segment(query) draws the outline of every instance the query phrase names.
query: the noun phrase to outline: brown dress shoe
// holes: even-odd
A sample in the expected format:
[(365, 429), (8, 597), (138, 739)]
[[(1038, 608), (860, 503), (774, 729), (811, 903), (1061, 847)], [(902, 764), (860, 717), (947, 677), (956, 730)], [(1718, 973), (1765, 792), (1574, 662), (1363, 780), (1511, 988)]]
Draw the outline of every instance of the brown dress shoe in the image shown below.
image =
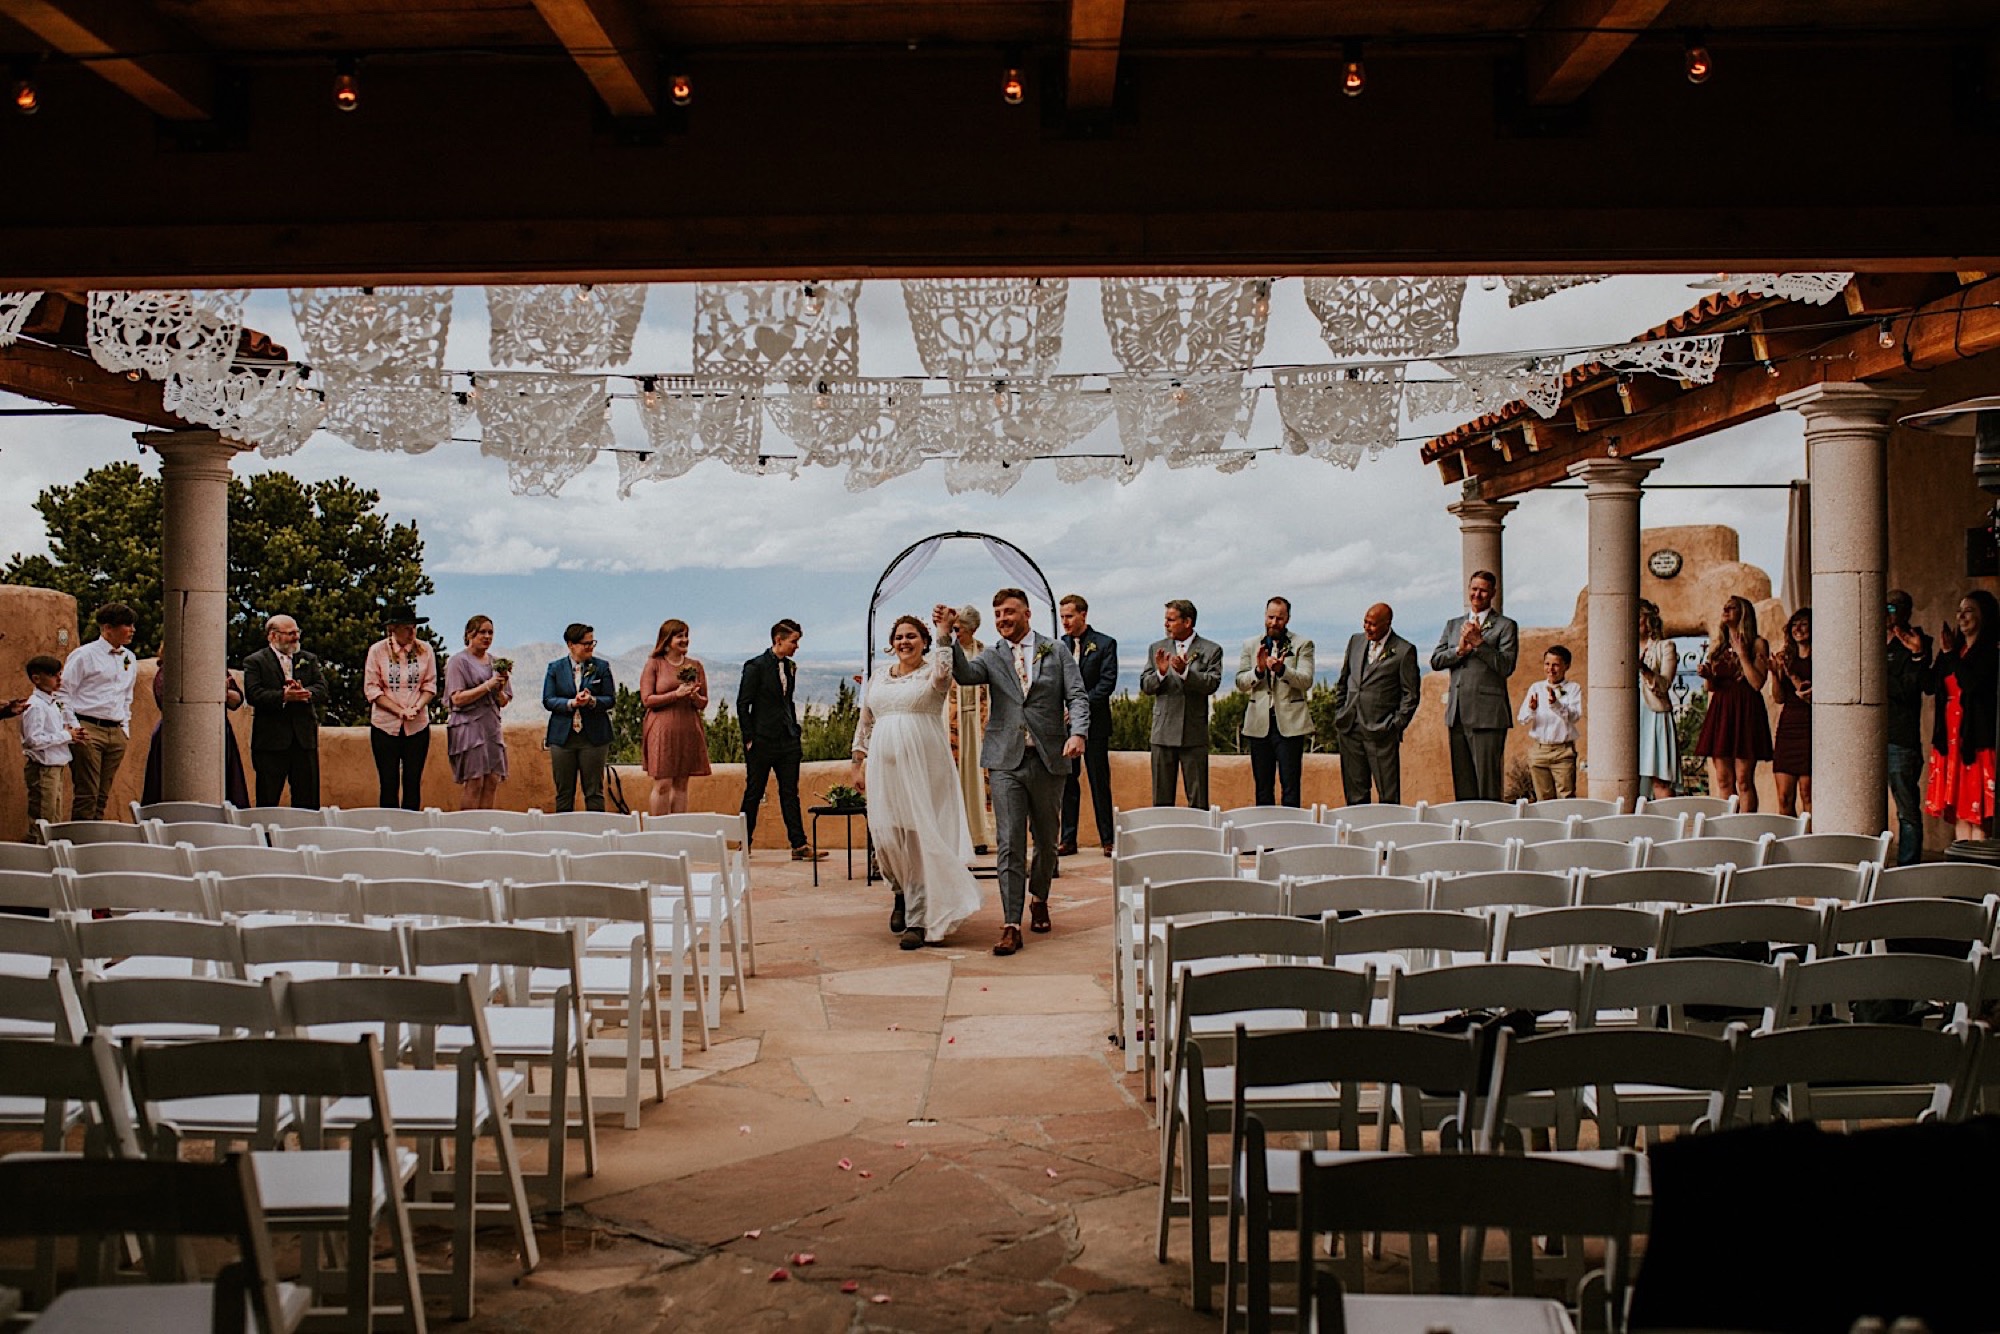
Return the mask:
[(1113, 845), (1109, 843), (1102, 844), (1102, 855), (1107, 858), (1113, 857), (1114, 853)]
[(994, 955), (1003, 957), (1013, 955), (1023, 947), (1023, 940), (1019, 926), (1014, 924), (1004, 925), (998, 941), (994, 946), (992, 951)]
[(1029, 896), (1030, 930), (1036, 933), (1048, 933), (1052, 929), (1047, 902), (1045, 898)]
[(795, 861), (813, 862), (825, 860), (830, 854), (825, 850), (816, 851), (807, 845), (800, 845), (791, 849), (791, 859)]
[(1077, 854), (1078, 850), (1077, 844), (1072, 841), (1060, 842), (1057, 850), (1059, 856), (1072, 856)]

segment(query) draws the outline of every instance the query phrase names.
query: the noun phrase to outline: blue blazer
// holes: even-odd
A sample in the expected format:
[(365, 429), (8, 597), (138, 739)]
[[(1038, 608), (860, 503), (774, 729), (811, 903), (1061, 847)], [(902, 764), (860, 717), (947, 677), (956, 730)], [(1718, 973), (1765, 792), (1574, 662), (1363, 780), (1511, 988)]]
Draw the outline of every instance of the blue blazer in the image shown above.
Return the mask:
[(579, 688), (572, 659), (566, 655), (548, 664), (543, 687), (543, 705), (551, 714), (547, 732), (547, 746), (563, 746), (576, 729), (573, 719), (580, 720), (584, 742), (591, 745), (609, 745), (613, 739), (610, 712), (615, 702), (615, 686), (609, 664), (593, 657), (585, 660), (582, 666), (585, 683), (597, 703), (596, 707), (572, 713), (570, 706)]

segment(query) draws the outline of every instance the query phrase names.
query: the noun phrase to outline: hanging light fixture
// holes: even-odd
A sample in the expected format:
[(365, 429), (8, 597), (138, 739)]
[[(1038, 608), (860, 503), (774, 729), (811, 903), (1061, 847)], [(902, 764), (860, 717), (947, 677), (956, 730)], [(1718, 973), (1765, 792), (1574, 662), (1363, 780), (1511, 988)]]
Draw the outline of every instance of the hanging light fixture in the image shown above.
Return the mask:
[(358, 62), (355, 57), (345, 56), (336, 61), (336, 72), (333, 84), (333, 98), (336, 109), (342, 112), (352, 112), (358, 109), (360, 98), (360, 88), (358, 78)]
[(11, 97), (13, 106), (17, 113), (26, 116), (33, 116), (40, 110), (39, 91), (33, 77), (33, 67), (31, 62), (23, 61), (16, 64), (11, 82)]
[(1878, 345), (1886, 350), (1895, 347), (1896, 340), (1893, 328), (1893, 322), (1891, 317), (1885, 317), (1880, 320), (1878, 327)]
[(1351, 98), (1361, 96), (1366, 86), (1366, 71), (1362, 56), (1362, 43), (1356, 39), (1343, 43), (1343, 67), (1341, 89), (1344, 95)]
[(691, 78), (687, 73), (677, 73), (670, 76), (669, 91), (670, 99), (673, 105), (683, 107), (690, 105), (693, 96)]
[(1010, 64), (1005, 73), (1001, 88), (1002, 99), (1006, 105), (1013, 106), (1021, 105), (1025, 98), (1025, 85), (1021, 70), (1018, 66)]
[(1684, 51), (1684, 70), (1687, 80), (1693, 84), (1703, 84), (1708, 80), (1712, 71), (1712, 60), (1703, 34), (1698, 31), (1691, 31), (1685, 36)]

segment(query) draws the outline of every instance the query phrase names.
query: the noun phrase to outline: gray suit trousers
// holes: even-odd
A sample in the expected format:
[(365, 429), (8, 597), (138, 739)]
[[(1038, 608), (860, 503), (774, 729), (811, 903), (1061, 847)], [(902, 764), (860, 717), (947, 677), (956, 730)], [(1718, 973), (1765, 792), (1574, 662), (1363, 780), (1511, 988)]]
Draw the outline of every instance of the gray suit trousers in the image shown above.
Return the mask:
[(1199, 810), (1208, 809), (1208, 773), (1209, 747), (1205, 745), (1179, 747), (1153, 744), (1151, 748), (1151, 768), (1154, 806), (1170, 806), (1175, 804), (1176, 775), (1184, 789), (1189, 807)]
[[(1048, 770), (1037, 750), (1028, 747), (1016, 768), (988, 770), (997, 836), (997, 868), (1005, 923), (1018, 926), (1023, 921), (1024, 890), (1045, 901), (1056, 866), (1062, 791), (1066, 775)], [(1015, 831), (1027, 830), (1033, 843), (1032, 867), (1025, 866), (1026, 854)]]
[(1468, 728), (1454, 724), (1449, 730), (1451, 767), (1455, 800), (1501, 800), (1504, 786), (1504, 758), (1507, 730), (1503, 728)]
[(1400, 736), (1395, 734), (1365, 734), (1355, 730), (1343, 730), (1337, 735), (1345, 800), (1348, 805), (1365, 804), (1375, 801), (1392, 804), (1400, 803)]

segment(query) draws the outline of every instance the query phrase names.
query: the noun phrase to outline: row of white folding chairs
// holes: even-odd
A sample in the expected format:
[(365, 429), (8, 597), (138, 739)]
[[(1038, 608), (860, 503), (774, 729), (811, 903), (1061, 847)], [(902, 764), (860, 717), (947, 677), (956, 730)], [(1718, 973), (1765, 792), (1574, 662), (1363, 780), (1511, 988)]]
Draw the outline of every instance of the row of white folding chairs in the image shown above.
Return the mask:
[(534, 807), (524, 811), (490, 809), (447, 811), (432, 806), (416, 810), (394, 807), (344, 808), (332, 805), (316, 808), (274, 807), (239, 808), (233, 804), (172, 801), (144, 804), (135, 801), (129, 804), (135, 824), (151, 820), (294, 828), (319, 827), (410, 829), (425, 828), (501, 828), (518, 832), (546, 828), (571, 828), (589, 832), (640, 831), (642, 813), (576, 811), (549, 813)]
[[(1261, 823), (1305, 822), (1342, 823), (1356, 829), (1397, 822), (1452, 824), (1461, 820), (1476, 824), (1498, 819), (1521, 818), (1564, 820), (1574, 817), (1589, 819), (1626, 814), (1625, 800), (1575, 797), (1538, 801), (1525, 797), (1512, 802), (1473, 800), (1414, 804), (1368, 803), (1334, 807), (1315, 803), (1304, 807), (1268, 806), (1190, 808), (1163, 806), (1115, 810), (1115, 832), (1177, 824), (1219, 826), (1226, 822), (1242, 828)], [(1738, 797), (1689, 796), (1652, 800), (1641, 796), (1633, 813), (1708, 819), (1737, 813)], [(1805, 832), (1806, 825), (1799, 823), (1795, 832)]]

